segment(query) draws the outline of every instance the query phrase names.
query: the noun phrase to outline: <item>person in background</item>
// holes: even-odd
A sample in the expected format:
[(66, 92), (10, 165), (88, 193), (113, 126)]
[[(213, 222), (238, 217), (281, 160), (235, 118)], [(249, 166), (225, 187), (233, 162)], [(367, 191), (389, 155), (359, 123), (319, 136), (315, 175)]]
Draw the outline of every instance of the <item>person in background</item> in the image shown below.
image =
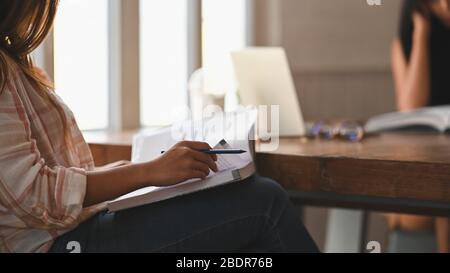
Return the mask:
[(43, 73), (33, 66), (30, 55), (43, 41), (51, 29), (58, 5), (58, 0), (0, 0), (0, 252), (68, 252), (72, 250), (70, 242), (78, 242), (81, 252), (313, 252), (318, 252), (316, 245), (307, 232), (284, 190), (272, 180), (256, 176), (244, 181), (149, 205), (114, 213), (105, 213), (105, 202), (144, 187), (174, 185), (190, 179), (207, 177), (211, 170), (217, 171), (216, 156), (206, 154), (199, 151), (211, 148), (207, 143), (183, 141), (177, 144), (156, 160), (139, 164), (126, 163), (99, 169), (95, 167), (91, 152), (80, 131), (71, 111), (56, 94)]
[[(407, 111), (422, 107), (445, 105), (450, 104), (450, 0), (404, 0), (399, 36), (392, 43), (392, 67), (398, 111)], [(393, 214), (388, 216), (390, 227), (394, 229), (400, 229), (410, 231), (432, 230), (435, 226), (437, 234), (439, 251), (444, 252), (449, 252), (449, 220), (445, 218), (439, 218), (435, 221), (430, 217), (423, 217)]]

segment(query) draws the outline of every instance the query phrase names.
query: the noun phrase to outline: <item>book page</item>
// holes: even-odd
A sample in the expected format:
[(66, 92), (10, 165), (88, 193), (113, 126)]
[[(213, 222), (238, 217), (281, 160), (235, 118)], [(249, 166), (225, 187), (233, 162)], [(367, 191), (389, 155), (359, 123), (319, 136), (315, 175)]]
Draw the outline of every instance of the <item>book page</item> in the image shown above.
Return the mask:
[(366, 124), (365, 129), (367, 133), (379, 132), (386, 130), (398, 129), (407, 127), (422, 126), (426, 126), (437, 130), (443, 132), (448, 128), (450, 121), (449, 119), (450, 115), (450, 106), (439, 106), (437, 107), (427, 107), (405, 112), (396, 112), (384, 114), (371, 118)]
[[(250, 161), (248, 157), (240, 155), (235, 154), (232, 154), (228, 155), (217, 155), (217, 159), (216, 163), (219, 171), (218, 172), (226, 171), (232, 169), (239, 169), (247, 165)], [(218, 144), (214, 146), (214, 149), (232, 149), (232, 148), (225, 140), (221, 140)], [(208, 177), (212, 176), (215, 174), (212, 170)]]

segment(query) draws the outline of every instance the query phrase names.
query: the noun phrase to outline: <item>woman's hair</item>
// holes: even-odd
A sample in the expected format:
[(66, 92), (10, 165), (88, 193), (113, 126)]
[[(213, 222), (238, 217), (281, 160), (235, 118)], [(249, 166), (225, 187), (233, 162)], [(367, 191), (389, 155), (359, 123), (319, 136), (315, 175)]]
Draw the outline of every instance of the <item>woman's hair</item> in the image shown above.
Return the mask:
[(404, 0), (402, 10), (400, 24), (399, 32), (399, 36), (402, 46), (405, 57), (405, 59), (409, 61), (412, 49), (413, 39), (414, 26), (413, 21), (413, 16), (414, 12), (418, 12), (423, 14), (427, 13), (424, 16), (428, 17), (432, 27), (433, 33), (437, 36), (448, 35), (448, 32), (439, 18), (432, 13), (426, 12), (423, 10), (427, 8), (427, 0)]
[(6, 56), (14, 61), (28, 78), (37, 91), (39, 95), (53, 105), (60, 115), (64, 129), (64, 140), (69, 144), (68, 128), (67, 123), (62, 106), (50, 95), (51, 83), (41, 77), (40, 74), (33, 65), (30, 55), (37, 47), (41, 45), (52, 28), (58, 5), (59, 0), (0, 0), (0, 94), (2, 93), (10, 76)]
[(412, 35), (414, 27), (412, 18), (414, 11), (418, 9), (422, 1), (420, 0), (404, 0), (401, 17), (400, 24), (400, 38), (406, 60), (409, 60), (412, 48)]
[(30, 56), (31, 52), (37, 48), (44, 40), (52, 28), (59, 0), (0, 0), (0, 54), (0, 83), (0, 91), (3, 90), (9, 76), (7, 64), (4, 53), (17, 64), (34, 85), (41, 89), (48, 87), (48, 83), (41, 78), (33, 66)]

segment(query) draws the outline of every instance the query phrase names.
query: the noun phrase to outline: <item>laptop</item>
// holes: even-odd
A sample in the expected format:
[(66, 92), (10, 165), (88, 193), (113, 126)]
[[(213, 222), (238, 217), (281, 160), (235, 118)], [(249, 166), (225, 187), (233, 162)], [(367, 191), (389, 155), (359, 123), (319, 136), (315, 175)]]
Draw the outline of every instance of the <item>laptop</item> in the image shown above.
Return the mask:
[[(251, 105), (255, 106), (266, 105), (266, 106), (279, 105), (279, 136), (286, 137), (301, 136), (305, 135), (305, 125), (298, 97), (288, 62), (287, 56), (283, 48), (273, 47), (254, 47), (232, 52), (231, 56), (236, 79), (236, 84), (241, 102), (244, 106)], [(264, 126), (260, 127), (260, 132), (270, 132), (274, 125), (266, 121)], [(261, 124), (261, 112), (260, 114), (259, 124)], [(270, 120), (270, 114), (262, 116), (268, 116), (268, 120)], [(269, 107), (269, 113), (271, 112)]]

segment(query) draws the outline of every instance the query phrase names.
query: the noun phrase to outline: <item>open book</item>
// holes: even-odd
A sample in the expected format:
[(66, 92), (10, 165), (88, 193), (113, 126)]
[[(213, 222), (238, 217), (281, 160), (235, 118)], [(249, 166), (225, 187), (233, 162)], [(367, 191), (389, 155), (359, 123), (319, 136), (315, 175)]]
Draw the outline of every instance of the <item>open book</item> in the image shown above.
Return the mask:
[(370, 119), (366, 124), (365, 129), (366, 133), (374, 133), (389, 130), (417, 127), (427, 127), (442, 132), (450, 129), (450, 105), (445, 106), (428, 107), (406, 112), (399, 112), (384, 114)]
[[(214, 129), (209, 128), (207, 135), (198, 136), (194, 138), (190, 137), (188, 140), (199, 140), (207, 142), (215, 149), (234, 149), (238, 148), (247, 151), (243, 154), (219, 155), (217, 160), (218, 172), (211, 172), (207, 178), (203, 180), (199, 179), (192, 179), (173, 186), (165, 187), (149, 187), (131, 193), (121, 197), (108, 203), (108, 211), (113, 212), (153, 203), (188, 194), (223, 185), (244, 180), (254, 174), (256, 170), (253, 159), (252, 151), (254, 150), (253, 143), (249, 137), (252, 133), (256, 119), (254, 112), (249, 113), (251, 119), (245, 119), (246, 123), (239, 123), (239, 127), (234, 124), (231, 127), (246, 133), (245, 139), (236, 139), (236, 134), (231, 135), (217, 130), (217, 124), (226, 124), (230, 125), (230, 121), (223, 123), (223, 119), (213, 119), (208, 122), (201, 125), (202, 131), (210, 125), (214, 125)], [(150, 135), (139, 135), (135, 137), (133, 145), (133, 162), (143, 162), (155, 159), (161, 155), (161, 150), (166, 150), (182, 139), (175, 139), (173, 129), (167, 129)], [(230, 138), (229, 142), (224, 139), (219, 140), (214, 146), (211, 142), (220, 135)], [(192, 126), (183, 126), (185, 132), (192, 132)], [(227, 116), (233, 118), (232, 123), (238, 122), (231, 113)], [(183, 139), (187, 140), (186, 133), (184, 134)], [(234, 143), (233, 147), (230, 143)]]

